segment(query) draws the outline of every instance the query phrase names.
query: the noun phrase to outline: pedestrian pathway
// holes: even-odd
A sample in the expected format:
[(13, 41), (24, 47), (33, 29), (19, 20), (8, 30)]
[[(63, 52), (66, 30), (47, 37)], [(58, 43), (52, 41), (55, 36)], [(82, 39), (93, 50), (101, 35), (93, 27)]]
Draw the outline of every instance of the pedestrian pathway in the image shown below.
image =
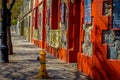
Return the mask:
[[(10, 55), (9, 58), (10, 62), (8, 63), (0, 63), (0, 80), (38, 80), (40, 79), (35, 79), (34, 76), (36, 76), (39, 71), (39, 61), (37, 61), (37, 57), (39, 56), (40, 48), (39, 48), (36, 46), (23, 39), (23, 38), (19, 36), (18, 37), (14, 31), (12, 34), (12, 41), (13, 45), (14, 55)], [(85, 76), (84, 75), (80, 75), (80, 73), (78, 73), (76, 66), (75, 66), (68, 64), (65, 63), (58, 59), (57, 59), (49, 54), (48, 52), (46, 56), (47, 60), (46, 64), (47, 66), (47, 70), (49, 77), (50, 78), (46, 80), (87, 80)]]

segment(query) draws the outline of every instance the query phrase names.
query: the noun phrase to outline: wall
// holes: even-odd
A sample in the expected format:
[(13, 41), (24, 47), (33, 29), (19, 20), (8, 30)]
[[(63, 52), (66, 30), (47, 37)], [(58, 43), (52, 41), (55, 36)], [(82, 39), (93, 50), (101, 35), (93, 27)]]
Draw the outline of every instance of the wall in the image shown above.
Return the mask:
[[(80, 6), (80, 1), (76, 1), (73, 3), (72, 4), (70, 0), (51, 0), (51, 4), (50, 3), (50, 2), (45, 4), (47, 5), (51, 5), (48, 7), (50, 8), (50, 13), (47, 7), (46, 11), (47, 9), (48, 11), (45, 12), (49, 12), (46, 16), (46, 18), (48, 15), (49, 19), (47, 18), (46, 19), (46, 23), (47, 21), (46, 26), (46, 50), (54, 56), (55, 56), (60, 59), (64, 61), (69, 63), (72, 62), (77, 62), (77, 53), (79, 49), (79, 35), (78, 35), (80, 28), (79, 30), (80, 23), (79, 25), (80, 17), (79, 19), (80, 10), (79, 12)], [(55, 33), (56, 35), (53, 34)], [(55, 41), (52, 41), (53, 40)]]
[[(119, 49), (118, 51), (119, 43), (119, 28), (116, 29), (117, 26), (118, 28), (118, 25), (113, 27), (113, 14), (112, 14), (114, 10), (111, 10), (115, 8), (113, 8), (111, 0), (95, 0), (91, 1), (91, 5), (90, 3), (87, 5), (87, 3), (86, 3), (87, 6), (83, 5), (84, 3), (85, 5), (84, 1), (88, 1), (86, 0), (81, 0), (81, 14), (80, 20), (81, 18), (80, 25), (80, 35), (81, 33), (80, 40), (80, 50), (78, 54), (78, 70), (83, 72), (85, 73), (94, 80), (118, 80), (120, 79), (119, 75), (120, 75), (119, 71), (118, 73), (120, 67), (119, 56)], [(115, 47), (116, 45), (117, 47)], [(90, 8), (87, 8), (88, 7)]]
[(40, 47), (40, 48), (44, 48), (45, 44), (45, 20), (46, 14), (45, 16), (46, 12), (45, 14), (46, 9), (45, 11), (46, 7), (45, 9), (46, 5), (45, 2), (46, 4), (46, 0), (33, 0), (33, 4), (34, 6), (32, 8), (32, 24), (31, 39), (32, 43), (33, 43)]

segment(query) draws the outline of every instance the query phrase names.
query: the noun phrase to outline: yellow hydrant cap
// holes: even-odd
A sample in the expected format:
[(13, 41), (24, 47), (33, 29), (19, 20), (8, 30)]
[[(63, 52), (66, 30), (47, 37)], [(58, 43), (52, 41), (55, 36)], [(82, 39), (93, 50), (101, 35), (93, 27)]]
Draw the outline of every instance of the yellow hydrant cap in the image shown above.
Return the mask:
[(40, 53), (40, 55), (45, 55), (47, 53), (43, 50), (41, 50)]

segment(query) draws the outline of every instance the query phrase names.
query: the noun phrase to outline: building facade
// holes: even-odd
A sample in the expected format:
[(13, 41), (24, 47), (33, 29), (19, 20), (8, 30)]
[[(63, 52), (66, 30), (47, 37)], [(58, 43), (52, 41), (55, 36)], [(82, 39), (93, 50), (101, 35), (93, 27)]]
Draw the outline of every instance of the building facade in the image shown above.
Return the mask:
[(120, 63), (119, 58), (120, 52), (120, 34), (119, 22), (120, 20), (119, 11), (120, 5), (119, 7), (120, 1), (118, 0), (81, 0), (80, 15), (80, 46), (78, 56), (78, 70), (83, 72), (85, 73), (94, 80), (118, 80), (120, 79), (119, 74)]
[[(77, 11), (77, 8), (81, 8), (79, 7), (80, 5), (80, 1), (78, 1), (79, 3), (77, 4), (71, 3), (71, 1), (69, 0), (33, 0), (32, 19), (33, 17), (32, 26), (32, 42), (39, 46), (40, 47), (46, 49), (48, 52), (64, 61), (69, 63), (70, 62), (77, 62), (77, 54), (79, 47), (79, 35), (76, 34), (78, 34), (80, 29), (79, 28), (78, 26), (80, 26), (79, 22), (80, 20), (79, 16), (80, 11)], [(74, 20), (76, 19), (77, 21)], [(78, 16), (75, 16), (76, 15)]]
[[(120, 6), (119, 5), (120, 1), (118, 0), (32, 0), (32, 25), (31, 32), (27, 33), (30, 34), (32, 43), (37, 44), (40, 48), (44, 49), (50, 54), (68, 63), (73, 63), (71, 62), (77, 63), (78, 67), (78, 71), (82, 72), (88, 75), (91, 79), (96, 80), (118, 80), (120, 79), (119, 75), (120, 63), (120, 33), (120, 21), (119, 10)], [(21, 34), (28, 31), (25, 30), (27, 29), (22, 28), (21, 30)], [(27, 24), (27, 21), (21, 21), (21, 25), (26, 24)], [(26, 17), (23, 19), (26, 20)]]
[(44, 45), (43, 46), (45, 35), (44, 37), (44, 33), (45, 31), (44, 32), (45, 28), (44, 30), (45, 22), (45, 17), (44, 19), (45, 15), (45, 7), (44, 9), (45, 5), (45, 2), (42, 0), (33, 0), (32, 14), (32, 32), (31, 36), (32, 38), (32, 42), (36, 44), (37, 45), (42, 48)]
[(31, 40), (31, 36), (30, 32), (31, 34), (32, 22), (32, 0), (24, 0), (23, 2), (23, 6), (22, 4), (20, 11), (21, 12), (19, 17), (18, 20), (17, 28), (17, 32), (20, 32), (18, 34), (22, 35), (24, 38), (25, 39), (29, 41)]

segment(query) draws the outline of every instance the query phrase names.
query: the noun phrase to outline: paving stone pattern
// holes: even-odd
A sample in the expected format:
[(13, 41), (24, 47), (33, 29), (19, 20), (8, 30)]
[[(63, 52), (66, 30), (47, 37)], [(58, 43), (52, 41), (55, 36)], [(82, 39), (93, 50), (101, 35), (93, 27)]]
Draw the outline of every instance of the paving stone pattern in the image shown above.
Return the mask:
[[(39, 48), (36, 46), (23, 39), (22, 37), (16, 35), (15, 31), (13, 34), (12, 32), (12, 40), (14, 52), (14, 55), (10, 55), (9, 58), (10, 62), (8, 63), (0, 63), (0, 80), (41, 80), (39, 79), (35, 79), (34, 76), (36, 76), (39, 71), (39, 67), (40, 65), (38, 60), (37, 62), (37, 57), (39, 56), (40, 48)], [(87, 76), (81, 75), (80, 74), (77, 70), (76, 64), (74, 65), (67, 64), (56, 58), (47, 53), (46, 57), (47, 59), (46, 66), (47, 64), (47, 70), (49, 77), (50, 78), (46, 80), (87, 80), (86, 77)]]

